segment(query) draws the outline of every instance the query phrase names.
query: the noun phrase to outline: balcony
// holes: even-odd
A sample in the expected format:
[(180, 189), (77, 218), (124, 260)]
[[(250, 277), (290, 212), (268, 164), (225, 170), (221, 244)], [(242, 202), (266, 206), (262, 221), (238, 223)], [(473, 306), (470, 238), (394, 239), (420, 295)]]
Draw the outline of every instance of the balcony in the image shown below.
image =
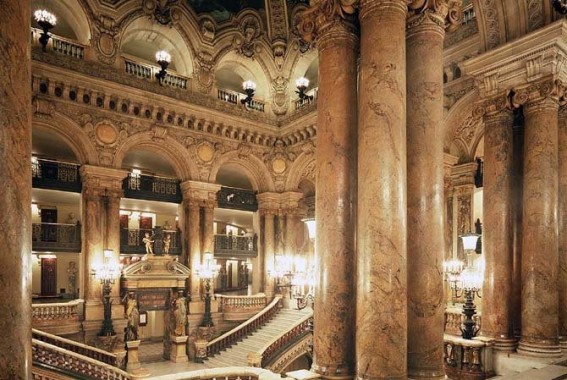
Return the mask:
[(316, 87), (306, 92), (307, 97), (308, 96), (312, 96), (312, 99), (308, 97), (303, 99), (298, 99), (294, 100), (294, 110), (296, 111), (308, 106), (311, 104), (315, 104), (317, 100), (318, 92), (318, 87)]
[(216, 257), (247, 258), (252, 257), (256, 257), (258, 253), (257, 244), (257, 236), (251, 237), (246, 236), (226, 235), (215, 235), (215, 249), (214, 247)]
[[(136, 62), (134, 59), (124, 58), (125, 66), (125, 71), (127, 74), (135, 76), (141, 79), (145, 79), (151, 81), (156, 81), (155, 74), (161, 71), (159, 67), (143, 63)], [(189, 78), (177, 75), (168, 70), (168, 72), (162, 83), (165, 85), (183, 90), (188, 90)]]
[[(52, 50), (57, 53), (67, 56), (82, 60), (85, 54), (85, 46), (74, 41), (58, 36), (54, 35), (50, 33), (51, 38), (48, 42), (48, 48)], [(33, 45), (39, 45), (39, 39), (42, 32), (40, 29), (35, 28), (31, 28), (31, 32), (32, 42)]]
[(145, 229), (130, 229), (122, 228), (120, 232), (120, 252), (123, 254), (146, 254), (146, 248), (143, 240), (147, 232), (153, 241), (152, 245), (153, 253), (159, 255), (164, 254), (164, 240), (168, 234), (170, 236), (169, 255), (179, 255), (182, 253), (181, 242), (181, 235), (179, 231), (173, 230), (162, 230), (161, 228)]
[(81, 252), (81, 226), (79, 225), (55, 223), (32, 223), (32, 250), (42, 252), (48, 251), (59, 252)]
[(176, 203), (178, 204), (182, 202), (182, 194), (180, 188), (180, 182), (174, 178), (161, 177), (130, 173), (127, 178), (124, 179), (123, 185), (124, 193), (126, 198), (149, 200)]
[(221, 187), (220, 191), (217, 192), (217, 197), (218, 207), (221, 208), (241, 210), (254, 212), (258, 210), (258, 205), (255, 192), (251, 190), (240, 189), (228, 187)]
[[(240, 104), (241, 100), (246, 98), (246, 95), (241, 93), (226, 89), (217, 89), (217, 98), (225, 102), (237, 105)], [(247, 108), (260, 112), (265, 112), (265, 104), (263, 101), (252, 99), (252, 100)]]
[(32, 161), (32, 187), (37, 188), (75, 192), (81, 192), (81, 182), (79, 172), (79, 165), (70, 163), (66, 163), (34, 158), (33, 156)]

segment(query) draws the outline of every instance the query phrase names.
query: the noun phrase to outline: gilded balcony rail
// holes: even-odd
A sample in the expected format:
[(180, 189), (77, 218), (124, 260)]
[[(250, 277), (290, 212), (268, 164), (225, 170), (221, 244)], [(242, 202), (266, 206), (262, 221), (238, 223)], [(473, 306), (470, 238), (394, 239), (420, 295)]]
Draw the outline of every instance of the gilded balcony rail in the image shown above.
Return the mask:
[(41, 159), (33, 157), (31, 162), (32, 170), (32, 187), (73, 192), (81, 192), (82, 187), (79, 172), (80, 165), (72, 163), (61, 162), (49, 160)]
[(231, 346), (251, 333), (258, 329), (273, 318), (282, 306), (282, 300), (281, 296), (276, 296), (272, 302), (259, 313), (245, 322), (236, 327), (224, 334), (209, 342), (206, 347), (206, 352), (208, 358)]
[[(160, 227), (156, 227), (152, 229), (134, 229), (122, 228), (120, 231), (120, 241), (121, 253), (128, 254), (146, 254), (146, 248), (143, 240), (146, 234), (146, 232), (153, 241), (152, 246), (154, 254), (162, 254), (177, 255), (181, 254), (181, 233), (177, 230), (164, 230)], [(167, 239), (169, 239), (168, 253), (165, 248), (166, 244), (163, 242)]]
[(234, 209), (248, 211), (258, 211), (258, 204), (255, 191), (250, 190), (228, 187), (223, 186), (217, 193), (217, 199), (218, 207), (221, 208)]
[(221, 234), (214, 236), (215, 242), (215, 255), (220, 256), (240, 257), (244, 258), (251, 257), (256, 257), (258, 252), (257, 245), (257, 236), (242, 236)]
[(123, 185), (124, 193), (126, 198), (162, 201), (162, 202), (181, 203), (182, 199), (182, 196), (180, 188), (180, 181), (175, 178), (164, 177), (130, 173), (124, 180)]
[(32, 250), (37, 251), (73, 252), (81, 252), (81, 226), (79, 225), (58, 223), (32, 223)]

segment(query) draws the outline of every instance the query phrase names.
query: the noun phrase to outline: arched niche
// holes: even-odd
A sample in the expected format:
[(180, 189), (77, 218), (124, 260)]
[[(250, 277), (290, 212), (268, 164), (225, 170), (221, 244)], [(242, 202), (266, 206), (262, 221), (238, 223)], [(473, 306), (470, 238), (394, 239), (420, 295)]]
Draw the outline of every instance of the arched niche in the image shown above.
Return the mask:
[[(212, 166), (209, 177), (209, 182), (216, 183), (223, 185), (227, 179), (225, 174), (234, 175), (232, 171), (240, 172), (245, 175), (249, 182), (252, 190), (260, 192), (274, 191), (275, 187), (271, 176), (267, 168), (263, 162), (255, 156), (250, 154), (245, 157), (241, 157), (237, 151), (233, 151), (221, 156)], [(218, 178), (218, 174), (222, 167), (224, 172), (223, 177)], [(245, 185), (244, 178), (240, 177), (243, 182), (242, 185)]]
[(35, 126), (32, 130), (32, 156), (57, 161), (75, 163), (81, 163), (76, 147), (71, 146), (66, 138), (50, 129), (40, 126)]
[(39, 28), (35, 20), (33, 13), (39, 9), (44, 9), (57, 16), (57, 22), (55, 27), (50, 31), (55, 35), (74, 40), (86, 45), (90, 43), (91, 35), (89, 21), (83, 9), (78, 1), (72, 0), (58, 0), (56, 1), (32, 0), (32, 19), (31, 26)]
[(295, 87), (295, 81), (300, 77), (306, 77), (309, 81), (309, 85), (307, 91), (312, 89), (318, 87), (318, 72), (319, 66), (318, 55), (316, 49), (310, 49), (305, 55), (301, 56), (296, 64), (293, 69), (290, 80), (290, 95), (294, 96), (296, 88)]
[(267, 77), (259, 63), (248, 58), (238, 55), (236, 52), (232, 51), (222, 57), (215, 71), (215, 81), (216, 87), (238, 92), (243, 93), (242, 83), (247, 80), (251, 80), (257, 84), (255, 97), (266, 100), (270, 90), (270, 83)]
[(120, 50), (126, 54), (140, 59), (152, 65), (157, 66), (155, 55), (157, 51), (164, 50), (171, 55), (171, 62), (168, 68), (183, 76), (191, 77), (193, 72), (193, 65), (191, 49), (186, 44), (182, 36), (176, 29), (159, 25), (154, 23), (146, 17), (139, 17), (130, 23), (123, 32)]
[(148, 174), (167, 177), (177, 177), (177, 174), (174, 168), (166, 157), (156, 153), (154, 150), (146, 148), (135, 148), (127, 152), (122, 163), (122, 168), (127, 170), (136, 169), (142, 170), (143, 174)]
[(227, 163), (220, 167), (217, 173), (215, 182), (223, 186), (252, 190), (254, 189), (251, 179), (253, 176), (249, 173), (247, 169), (236, 163)]

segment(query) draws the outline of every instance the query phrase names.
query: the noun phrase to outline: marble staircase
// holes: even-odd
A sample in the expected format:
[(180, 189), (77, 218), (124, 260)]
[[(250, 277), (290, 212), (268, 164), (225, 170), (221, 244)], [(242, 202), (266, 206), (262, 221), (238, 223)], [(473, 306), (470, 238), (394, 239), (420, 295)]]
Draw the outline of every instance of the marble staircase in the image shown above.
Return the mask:
[(312, 313), (312, 309), (306, 308), (302, 310), (281, 309), (274, 318), (238, 343), (214, 356), (209, 358), (205, 361), (205, 365), (209, 368), (228, 367), (247, 366), (247, 356), (249, 352), (256, 352), (260, 350), (273, 340), (291, 329), (299, 320)]

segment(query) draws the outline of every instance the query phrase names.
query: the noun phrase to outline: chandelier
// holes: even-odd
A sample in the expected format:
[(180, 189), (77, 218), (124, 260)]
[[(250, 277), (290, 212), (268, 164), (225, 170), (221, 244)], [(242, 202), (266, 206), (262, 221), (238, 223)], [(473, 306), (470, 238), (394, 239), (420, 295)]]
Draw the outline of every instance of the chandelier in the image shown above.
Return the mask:
[(567, 0), (552, 0), (552, 5), (555, 10), (556, 11), (561, 14), (563, 15), (567, 14)]

